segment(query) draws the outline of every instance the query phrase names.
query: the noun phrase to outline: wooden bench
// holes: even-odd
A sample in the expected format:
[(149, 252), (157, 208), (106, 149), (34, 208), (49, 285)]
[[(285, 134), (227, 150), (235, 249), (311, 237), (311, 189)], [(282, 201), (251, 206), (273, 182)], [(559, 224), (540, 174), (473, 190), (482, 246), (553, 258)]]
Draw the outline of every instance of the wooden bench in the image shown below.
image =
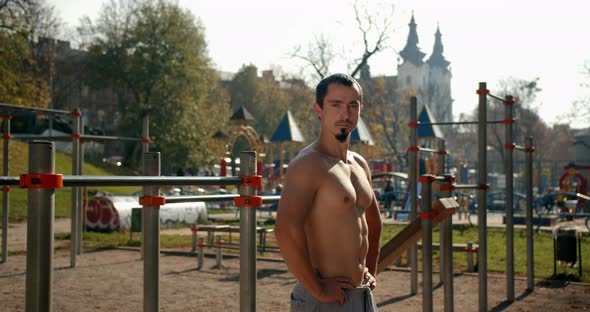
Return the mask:
[[(453, 252), (465, 252), (467, 256), (468, 272), (474, 272), (474, 259), (473, 255), (478, 252), (478, 248), (479, 248), (478, 244), (471, 244), (471, 247), (468, 246), (468, 244), (453, 244), (452, 248)], [(433, 243), (432, 245), (432, 249), (435, 250), (440, 250), (440, 243)], [(422, 249), (422, 244), (420, 241), (417, 245), (418, 249)]]
[[(207, 232), (207, 245), (212, 246), (215, 233), (229, 233), (229, 244), (233, 243), (232, 242), (232, 233), (240, 233), (240, 226), (218, 225), (199, 225), (191, 228), (193, 235), (193, 240), (196, 240), (196, 232)], [(259, 252), (266, 252), (266, 239), (268, 233), (273, 233), (275, 229), (269, 229), (262, 227), (256, 227), (256, 231), (259, 236)], [(192, 243), (195, 245), (195, 242)], [(194, 245), (193, 250), (194, 252)]]

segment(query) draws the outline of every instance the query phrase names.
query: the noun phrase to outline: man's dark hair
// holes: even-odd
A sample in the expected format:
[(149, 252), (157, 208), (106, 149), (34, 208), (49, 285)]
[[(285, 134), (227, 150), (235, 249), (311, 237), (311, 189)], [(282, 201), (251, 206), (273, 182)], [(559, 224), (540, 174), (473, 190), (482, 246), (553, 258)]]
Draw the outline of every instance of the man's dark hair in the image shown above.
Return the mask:
[(317, 102), (322, 109), (323, 107), (323, 102), (329, 86), (330, 84), (335, 83), (341, 84), (345, 86), (352, 87), (355, 85), (358, 87), (360, 93), (361, 101), (361, 105), (363, 101), (363, 93), (362, 88), (358, 82), (352, 77), (346, 74), (337, 73), (322, 79), (316, 87), (316, 104)]

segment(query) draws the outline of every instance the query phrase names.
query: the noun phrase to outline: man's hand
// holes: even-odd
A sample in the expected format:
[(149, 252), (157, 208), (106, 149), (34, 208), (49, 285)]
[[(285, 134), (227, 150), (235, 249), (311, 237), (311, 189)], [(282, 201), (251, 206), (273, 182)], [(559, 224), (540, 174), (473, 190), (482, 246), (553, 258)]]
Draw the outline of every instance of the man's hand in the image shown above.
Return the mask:
[(349, 290), (355, 288), (352, 284), (352, 280), (347, 277), (335, 277), (333, 278), (321, 278), (320, 283), (322, 288), (320, 294), (316, 297), (320, 302), (324, 303), (328, 303), (337, 302), (340, 304), (344, 304), (346, 300), (345, 290)]
[(371, 290), (374, 290), (376, 286), (377, 282), (376, 283), (376, 279), (369, 271), (365, 266), (363, 278), (362, 285), (368, 286)]

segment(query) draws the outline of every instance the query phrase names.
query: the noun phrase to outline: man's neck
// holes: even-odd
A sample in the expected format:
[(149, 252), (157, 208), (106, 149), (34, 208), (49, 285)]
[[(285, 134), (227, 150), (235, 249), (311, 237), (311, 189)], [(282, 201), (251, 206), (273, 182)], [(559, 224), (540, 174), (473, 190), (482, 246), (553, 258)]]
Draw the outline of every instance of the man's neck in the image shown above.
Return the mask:
[(340, 141), (333, 136), (321, 134), (316, 143), (319, 150), (323, 153), (346, 162), (348, 154), (348, 150), (350, 143), (350, 137), (343, 142)]

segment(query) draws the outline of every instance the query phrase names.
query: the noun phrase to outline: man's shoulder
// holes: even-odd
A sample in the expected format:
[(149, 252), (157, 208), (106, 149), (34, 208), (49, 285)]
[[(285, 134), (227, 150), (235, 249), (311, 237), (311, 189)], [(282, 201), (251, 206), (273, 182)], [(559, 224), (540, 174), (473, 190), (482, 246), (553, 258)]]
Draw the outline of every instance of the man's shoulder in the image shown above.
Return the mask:
[(321, 154), (317, 150), (308, 147), (298, 153), (296, 157), (289, 163), (289, 167), (304, 167), (320, 165), (322, 160)]

